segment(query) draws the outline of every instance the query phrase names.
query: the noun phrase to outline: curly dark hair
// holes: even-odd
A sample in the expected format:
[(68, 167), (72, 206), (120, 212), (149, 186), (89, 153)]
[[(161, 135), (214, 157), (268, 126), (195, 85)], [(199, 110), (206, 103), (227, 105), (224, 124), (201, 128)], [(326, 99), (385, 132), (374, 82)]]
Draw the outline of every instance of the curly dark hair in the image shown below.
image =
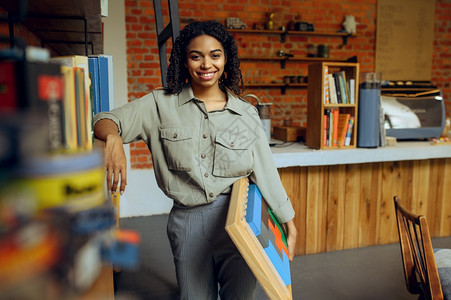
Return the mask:
[(187, 47), (191, 40), (202, 35), (208, 35), (218, 40), (223, 46), (227, 60), (226, 64), (224, 68), (224, 72), (220, 79), (220, 84), (234, 92), (236, 95), (240, 95), (242, 92), (243, 81), (240, 69), (240, 61), (238, 57), (238, 50), (233, 37), (229, 33), (223, 25), (216, 21), (197, 21), (191, 23), (184, 27), (174, 42), (169, 61), (169, 65), (166, 79), (167, 85), (165, 89), (166, 94), (179, 94), (182, 90), (182, 88), (189, 78), (189, 74), (188, 70), (185, 66), (187, 55)]

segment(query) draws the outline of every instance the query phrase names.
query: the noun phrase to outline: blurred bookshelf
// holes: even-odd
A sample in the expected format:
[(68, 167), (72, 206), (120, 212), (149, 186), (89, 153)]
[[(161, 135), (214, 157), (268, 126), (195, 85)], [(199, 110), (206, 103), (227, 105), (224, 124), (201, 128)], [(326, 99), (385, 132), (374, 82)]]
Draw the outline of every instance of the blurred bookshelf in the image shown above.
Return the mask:
[[(10, 36), (2, 36), (1, 41), (8, 45), (0, 50), (0, 142), (2, 146), (0, 153), (0, 299), (114, 299), (113, 266), (124, 269), (137, 267), (139, 235), (135, 232), (123, 230), (118, 226), (119, 194), (106, 191), (103, 147), (94, 147), (92, 120), (96, 113), (113, 109), (112, 77), (113, 57), (102, 54), (100, 1), (49, 1), (0, 1), (0, 5), (7, 11), (8, 16), (1, 19), (1, 26), (9, 27)], [(19, 37), (14, 35), (14, 27), (23, 24), (42, 41), (43, 48), (29, 46)], [(82, 24), (81, 28), (72, 25), (74, 21)]]

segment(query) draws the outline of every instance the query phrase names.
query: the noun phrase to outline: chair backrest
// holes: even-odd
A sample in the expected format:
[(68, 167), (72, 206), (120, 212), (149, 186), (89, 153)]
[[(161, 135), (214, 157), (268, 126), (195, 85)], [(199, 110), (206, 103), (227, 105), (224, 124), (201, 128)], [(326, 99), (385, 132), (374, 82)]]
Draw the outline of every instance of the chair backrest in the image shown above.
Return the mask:
[(398, 233), (407, 288), (410, 293), (423, 295), (423, 299), (443, 299), (443, 294), (438, 272), (435, 259), (430, 235), (426, 218), (421, 215), (416, 215), (408, 210), (401, 204), (398, 196), (394, 196), (394, 201), (397, 220)]

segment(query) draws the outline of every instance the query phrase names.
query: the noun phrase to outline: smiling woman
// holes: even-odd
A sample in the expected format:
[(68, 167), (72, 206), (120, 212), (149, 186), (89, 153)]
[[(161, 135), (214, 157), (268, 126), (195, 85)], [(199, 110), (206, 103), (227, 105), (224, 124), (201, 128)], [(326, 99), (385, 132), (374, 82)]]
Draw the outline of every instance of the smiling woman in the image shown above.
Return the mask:
[(179, 288), (182, 299), (217, 299), (219, 294), (222, 299), (252, 299), (257, 280), (225, 230), (225, 225), (230, 198), (231, 185), (240, 178), (249, 177), (259, 188), (269, 207), (280, 223), (286, 223), (288, 230), (288, 245), (289, 259), (293, 258), (296, 239), (296, 229), (293, 222), (294, 210), (280, 180), (268, 143), (255, 107), (238, 96), (243, 83), (235, 40), (220, 23), (212, 21), (190, 23), (184, 28), (173, 44), (167, 76), (167, 88), (156, 90), (138, 100), (133, 101), (112, 111), (98, 114), (95, 118), (95, 135), (105, 142), (105, 163), (107, 170), (108, 188), (115, 191), (118, 185), (123, 192), (127, 184), (126, 161), (123, 145), (140, 139), (145, 141), (151, 151), (156, 179), (161, 190), (175, 202), (169, 217), (167, 231), (173, 254)]
[(190, 82), (195, 96), (202, 100), (205, 104), (208, 111), (223, 109), (226, 103), (226, 94), (219, 88), (219, 82), (224, 72), (224, 67), (226, 63), (226, 59), (223, 48), (220, 42), (211, 36), (206, 35), (202, 35), (195, 38), (188, 44), (187, 55), (185, 66), (187, 67), (190, 77)]

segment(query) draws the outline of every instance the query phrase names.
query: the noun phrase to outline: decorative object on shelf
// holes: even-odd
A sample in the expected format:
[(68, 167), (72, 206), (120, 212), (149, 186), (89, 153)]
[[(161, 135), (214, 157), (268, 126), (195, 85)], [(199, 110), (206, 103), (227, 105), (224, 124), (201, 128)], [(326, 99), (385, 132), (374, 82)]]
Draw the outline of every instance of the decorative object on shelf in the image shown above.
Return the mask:
[(296, 22), (294, 26), (296, 32), (297, 31), (315, 31), (314, 29), (314, 25), (312, 23), (304, 22)]
[(286, 122), (284, 122), (284, 126), (275, 126), (274, 129), (273, 134), (273, 138), (276, 139), (287, 142), (305, 141), (306, 131), (306, 127), (291, 126), (291, 124), (286, 125)]
[(232, 17), (228, 17), (226, 20), (226, 27), (229, 29), (246, 29), (247, 27), (247, 25), (239, 18)]
[(313, 44), (309, 44), (307, 47), (307, 57), (317, 57), (318, 51), (317, 45)]
[(270, 12), (268, 13), (267, 14), (267, 19), (268, 17), (266, 24), (266, 29), (271, 30), (275, 29), (274, 28), (274, 20), (273, 22), (274, 16), (274, 12)]
[(345, 20), (342, 24), (346, 32), (351, 35), (356, 34), (356, 28), (359, 23), (355, 21), (355, 17), (352, 15), (346, 15), (345, 18)]
[(281, 57), (293, 57), (295, 56), (291, 53), (287, 53), (283, 50), (279, 50), (277, 53), (278, 56)]
[(329, 47), (328, 45), (320, 44), (317, 48), (318, 52), (317, 55), (318, 57), (329, 58)]

